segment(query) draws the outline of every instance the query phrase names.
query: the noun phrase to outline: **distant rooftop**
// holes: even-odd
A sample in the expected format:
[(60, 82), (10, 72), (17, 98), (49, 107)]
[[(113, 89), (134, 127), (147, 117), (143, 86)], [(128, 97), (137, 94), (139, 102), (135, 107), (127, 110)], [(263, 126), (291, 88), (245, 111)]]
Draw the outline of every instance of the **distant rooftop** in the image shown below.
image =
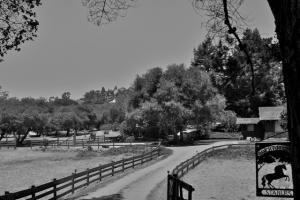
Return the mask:
[(284, 107), (282, 106), (279, 106), (275, 107), (259, 107), (259, 119), (262, 120), (280, 120), (281, 118), (281, 114), (284, 110)]
[(258, 118), (237, 118), (236, 120), (236, 124), (256, 124), (261, 120)]

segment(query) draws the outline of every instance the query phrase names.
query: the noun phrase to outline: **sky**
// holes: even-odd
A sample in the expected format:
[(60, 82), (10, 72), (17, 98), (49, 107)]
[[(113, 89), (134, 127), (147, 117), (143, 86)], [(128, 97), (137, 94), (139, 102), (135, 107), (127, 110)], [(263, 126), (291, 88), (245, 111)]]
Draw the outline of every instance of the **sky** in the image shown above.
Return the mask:
[[(164, 69), (169, 65), (175, 63), (184, 63), (188, 68), (193, 56), (193, 51), (204, 39), (207, 32), (205, 27), (201, 26), (204, 18), (193, 10), (190, 0), (139, 0), (135, 8), (129, 10), (126, 17), (120, 18), (115, 22), (99, 27), (87, 22), (86, 9), (82, 5), (80, 0), (44, 0), (41, 7), (36, 9), (40, 24), (37, 38), (33, 41), (27, 42), (21, 46), (21, 52), (11, 52), (4, 57), (4, 62), (0, 63), (0, 87), (9, 92), (9, 96), (21, 98), (30, 96), (35, 98), (42, 97), (60, 96), (64, 92), (69, 91), (73, 99), (80, 99), (86, 91), (99, 90), (103, 87), (107, 88), (122, 87), (129, 87), (132, 83), (137, 74), (144, 74), (149, 68), (160, 67)], [(257, 28), (263, 37), (274, 37), (274, 20), (266, 1), (258, 0), (249, 0), (244, 2), (241, 13), (248, 18), (248, 28)]]

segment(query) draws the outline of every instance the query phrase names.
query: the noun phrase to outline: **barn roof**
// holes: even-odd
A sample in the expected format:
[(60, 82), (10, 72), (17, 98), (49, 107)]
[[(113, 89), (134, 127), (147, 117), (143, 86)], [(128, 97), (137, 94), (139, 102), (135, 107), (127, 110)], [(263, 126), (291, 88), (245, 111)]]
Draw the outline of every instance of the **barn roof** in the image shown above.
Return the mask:
[(236, 124), (257, 124), (259, 122), (259, 118), (237, 118), (236, 120)]
[(280, 120), (281, 118), (281, 114), (284, 110), (284, 107), (282, 106), (279, 106), (275, 107), (259, 107), (259, 119), (262, 120)]

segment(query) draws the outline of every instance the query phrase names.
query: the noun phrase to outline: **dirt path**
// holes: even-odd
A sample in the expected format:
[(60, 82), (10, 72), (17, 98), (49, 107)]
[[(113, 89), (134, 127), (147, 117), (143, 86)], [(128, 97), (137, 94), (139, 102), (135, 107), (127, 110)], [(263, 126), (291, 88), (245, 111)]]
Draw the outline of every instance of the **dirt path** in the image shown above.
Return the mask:
[(167, 158), (148, 167), (137, 171), (119, 179), (104, 187), (100, 188), (96, 191), (92, 192), (85, 196), (82, 196), (78, 199), (96, 199), (103, 196), (107, 196), (112, 195), (117, 193), (121, 193), (125, 200), (146, 200), (147, 196), (150, 194), (152, 189), (166, 178), (168, 169), (170, 172), (175, 166), (196, 154), (197, 150), (199, 152), (204, 150), (212, 146), (233, 143), (237, 143), (237, 141), (225, 141), (223, 142), (218, 142), (208, 145), (195, 146), (181, 147), (171, 147), (173, 154)]

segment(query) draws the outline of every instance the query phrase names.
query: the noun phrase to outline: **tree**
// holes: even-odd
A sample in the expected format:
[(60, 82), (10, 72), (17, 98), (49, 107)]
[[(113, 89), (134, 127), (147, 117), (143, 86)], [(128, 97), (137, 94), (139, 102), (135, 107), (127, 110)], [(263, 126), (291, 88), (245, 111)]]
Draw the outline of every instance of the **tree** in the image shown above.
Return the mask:
[(246, 29), (243, 33), (242, 42), (247, 45), (249, 54), (252, 58), (255, 78), (255, 94), (251, 94), (251, 70), (249, 70), (244, 53), (240, 51), (239, 46), (228, 42), (226, 43), (221, 40), (215, 45), (209, 37), (194, 50), (194, 57), (191, 65), (197, 67), (205, 71), (209, 72), (214, 86), (218, 88), (219, 92), (225, 96), (227, 100), (227, 109), (235, 111), (239, 116), (245, 117), (258, 116), (258, 106), (273, 106), (280, 105), (285, 102), (284, 94), (283, 77), (281, 73), (281, 57), (278, 55), (279, 47), (277, 43), (272, 42), (272, 38), (261, 38), (261, 37), (257, 29), (252, 30)]
[(0, 5), (0, 57), (3, 57), (8, 51), (13, 49), (19, 51), (21, 44), (28, 40), (33, 40), (37, 36), (36, 33), (39, 24), (36, 18), (36, 14), (34, 8), (41, 5), (40, 0), (1, 0)]
[(180, 132), (180, 140), (183, 141), (183, 132), (182, 132), (188, 123), (188, 122), (191, 117), (191, 111), (178, 102), (171, 101), (163, 104), (162, 105), (162, 111), (163, 109), (162, 116), (160, 122), (160, 126), (162, 130), (166, 135), (171, 134), (175, 135), (174, 136), (175, 140), (178, 138), (177, 133)]

